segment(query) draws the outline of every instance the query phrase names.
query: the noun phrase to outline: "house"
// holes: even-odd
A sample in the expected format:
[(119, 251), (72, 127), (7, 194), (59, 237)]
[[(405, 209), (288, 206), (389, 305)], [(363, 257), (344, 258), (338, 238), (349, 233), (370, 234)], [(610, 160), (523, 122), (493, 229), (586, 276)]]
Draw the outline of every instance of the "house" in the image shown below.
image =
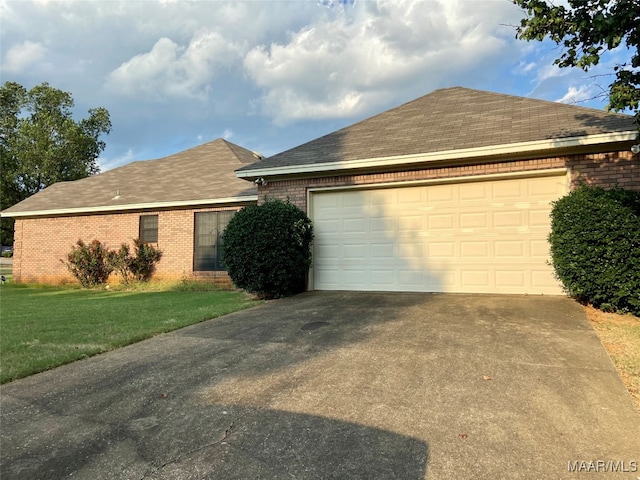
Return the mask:
[(220, 236), (232, 215), (242, 207), (257, 201), (257, 187), (236, 177), (233, 170), (259, 160), (259, 155), (222, 139), (217, 140), (161, 159), (136, 162), (81, 180), (57, 183), (3, 211), (2, 216), (15, 218), (13, 277), (15, 282), (34, 282), (57, 283), (73, 280), (62, 261), (79, 239), (87, 242), (98, 239), (112, 249), (138, 238), (159, 248), (164, 254), (157, 267), (155, 277), (178, 278), (196, 275), (207, 275), (223, 281), (230, 281), (221, 263)]
[(582, 182), (640, 190), (640, 157), (630, 151), (638, 132), (630, 116), (581, 107), (456, 87), (442, 89), (325, 136), (237, 170), (238, 178), (258, 182), (259, 203), (268, 197), (288, 199), (305, 211), (314, 222), (315, 238), (309, 288), (317, 290), (344, 290), (558, 294), (563, 293), (548, 262), (551, 204)]

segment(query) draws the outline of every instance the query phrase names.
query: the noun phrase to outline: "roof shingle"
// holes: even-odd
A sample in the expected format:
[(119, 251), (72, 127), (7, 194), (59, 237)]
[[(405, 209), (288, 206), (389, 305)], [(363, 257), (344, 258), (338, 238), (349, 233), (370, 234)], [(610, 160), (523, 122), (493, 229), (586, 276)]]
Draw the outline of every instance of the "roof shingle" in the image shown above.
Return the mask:
[(252, 152), (222, 139), (217, 140), (156, 160), (134, 162), (97, 175), (74, 181), (57, 183), (3, 211), (3, 215), (8, 214), (49, 211), (53, 210), (111, 208), (145, 204), (198, 201), (205, 200), (252, 196), (258, 195), (256, 187), (236, 177), (234, 170), (241, 166), (255, 162), (256, 158)]
[(594, 109), (458, 87), (439, 90), (357, 123), (261, 161), (259, 165), (247, 165), (237, 171), (337, 162), (448, 151), (535, 141), (557, 139), (634, 130), (633, 117)]

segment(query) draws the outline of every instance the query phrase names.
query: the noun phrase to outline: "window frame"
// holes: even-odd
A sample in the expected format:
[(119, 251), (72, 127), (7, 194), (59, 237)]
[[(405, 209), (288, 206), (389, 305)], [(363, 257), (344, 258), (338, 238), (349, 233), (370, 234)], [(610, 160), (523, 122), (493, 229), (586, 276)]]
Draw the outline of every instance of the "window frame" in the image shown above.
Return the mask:
[[(159, 214), (151, 214), (149, 215), (139, 215), (139, 237), (140, 242), (145, 243), (151, 243), (158, 244)], [(150, 227), (145, 225), (146, 221), (150, 220), (155, 217), (155, 226)]]
[[(221, 210), (217, 211), (206, 211), (194, 212), (193, 245), (193, 273), (227, 271), (222, 261), (222, 248), (223, 246), (221, 237), (227, 225), (233, 216), (237, 213), (237, 210)], [(209, 220), (212, 225), (208, 233), (200, 233), (199, 230), (204, 226), (200, 222), (204, 221), (205, 216), (215, 217), (214, 221)], [(201, 242), (202, 238), (213, 235), (214, 239), (209, 239), (209, 243)], [(206, 249), (210, 249), (209, 253)]]

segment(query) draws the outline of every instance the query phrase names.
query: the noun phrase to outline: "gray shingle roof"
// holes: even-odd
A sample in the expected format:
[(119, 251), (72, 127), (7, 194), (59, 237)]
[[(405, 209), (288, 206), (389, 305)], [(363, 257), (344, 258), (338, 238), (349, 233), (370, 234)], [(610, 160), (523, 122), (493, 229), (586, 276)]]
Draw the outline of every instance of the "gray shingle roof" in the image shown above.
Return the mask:
[(142, 204), (199, 202), (203, 200), (253, 196), (257, 195), (256, 186), (236, 177), (234, 170), (244, 165), (255, 162), (256, 158), (252, 152), (222, 139), (216, 140), (160, 159), (134, 162), (98, 175), (75, 181), (57, 183), (3, 211), (3, 215), (22, 214), (54, 210), (79, 209), (95, 210), (104, 207), (110, 209)]
[(320, 163), (341, 162), (365, 159), (431, 153), (534, 141), (574, 137), (634, 130), (633, 117), (582, 107), (458, 87), (441, 89), (370, 118), (261, 161), (259, 165), (250, 165), (240, 168), (238, 172), (277, 167), (311, 165)]

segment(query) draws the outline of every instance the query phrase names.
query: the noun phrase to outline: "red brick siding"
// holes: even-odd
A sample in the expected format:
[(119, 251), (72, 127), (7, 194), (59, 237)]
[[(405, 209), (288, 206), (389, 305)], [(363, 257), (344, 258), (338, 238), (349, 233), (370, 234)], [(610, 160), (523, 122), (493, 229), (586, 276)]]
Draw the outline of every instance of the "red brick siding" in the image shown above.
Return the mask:
[[(64, 258), (79, 238), (87, 242), (96, 238), (106, 243), (109, 248), (117, 248), (122, 242), (130, 242), (138, 236), (140, 214), (159, 214), (158, 246), (164, 254), (157, 270), (156, 278), (169, 277), (176, 278), (193, 275), (193, 232), (194, 212), (224, 210), (229, 208), (210, 208), (151, 212), (47, 218), (17, 219), (15, 229), (13, 276), (15, 282), (43, 282), (54, 283), (74, 281), (60, 260)], [(640, 156), (625, 152), (608, 153), (486, 163), (471, 165), (436, 167), (419, 170), (374, 174), (344, 175), (312, 179), (272, 180), (264, 187), (259, 187), (259, 201), (263, 202), (266, 197), (287, 198), (306, 211), (307, 188), (357, 185), (422, 180), (548, 169), (565, 167), (569, 169), (574, 188), (580, 181), (610, 187), (616, 185), (626, 188), (640, 190)]]
[(268, 198), (288, 199), (306, 212), (307, 206), (307, 188), (333, 187), (382, 183), (439, 179), (478, 175), (540, 170), (558, 168), (568, 168), (571, 175), (571, 182), (573, 188), (581, 182), (609, 187), (618, 185), (624, 188), (640, 190), (640, 157), (629, 152), (614, 152), (601, 154), (584, 155), (486, 163), (470, 165), (435, 167), (418, 170), (383, 173), (334, 176), (310, 179), (306, 178), (280, 181), (270, 180), (267, 185), (259, 187), (259, 203)]
[[(158, 214), (158, 244), (153, 244), (163, 252), (163, 257), (159, 263), (154, 278), (179, 278), (193, 276), (194, 212), (229, 210), (229, 208), (207, 208), (198, 209), (93, 215), (62, 217), (16, 219), (14, 242), (13, 279), (17, 283), (63, 283), (75, 281), (62, 261), (80, 238), (87, 243), (97, 238), (111, 249), (116, 249), (123, 243), (130, 243), (139, 236), (139, 216)], [(221, 274), (224, 281), (228, 281), (228, 276)]]

